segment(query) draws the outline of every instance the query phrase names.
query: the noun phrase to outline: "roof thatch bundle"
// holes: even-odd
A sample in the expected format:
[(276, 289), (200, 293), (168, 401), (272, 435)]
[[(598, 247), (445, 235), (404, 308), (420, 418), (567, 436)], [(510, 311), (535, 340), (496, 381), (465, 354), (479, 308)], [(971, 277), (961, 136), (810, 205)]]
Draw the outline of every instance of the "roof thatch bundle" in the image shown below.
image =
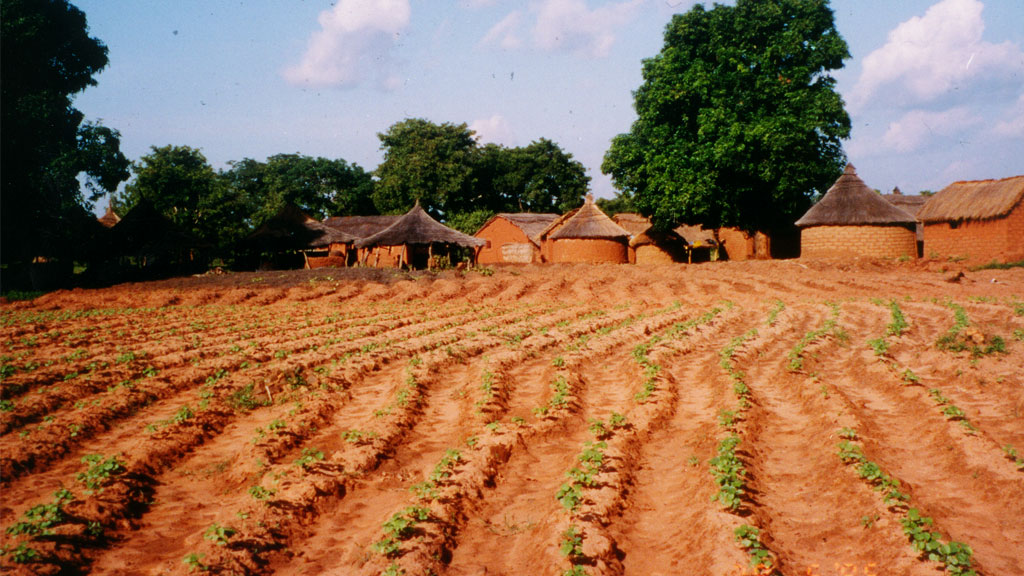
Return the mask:
[(447, 227), (430, 217), (417, 202), (413, 208), (387, 228), (375, 234), (357, 241), (355, 244), (357, 248), (362, 248), (374, 246), (385, 246), (447, 244), (468, 247), (480, 247), (486, 245), (486, 241), (463, 233)]
[(893, 205), (902, 210), (915, 217), (927, 201), (929, 198), (919, 195), (904, 195), (898, 192), (898, 188), (891, 194), (883, 195), (883, 198)]
[(915, 224), (916, 220), (912, 215), (886, 201), (882, 196), (869, 187), (858, 177), (852, 164), (848, 164), (843, 173), (821, 200), (809, 209), (795, 224), (799, 227), (819, 226), (898, 225)]
[(636, 235), (630, 240), (629, 245), (634, 248), (646, 245), (655, 245), (667, 248), (674, 247), (684, 247), (688, 246), (687, 240), (680, 235), (674, 230), (661, 231), (650, 227), (648, 229)]
[(326, 247), (334, 243), (347, 244), (354, 242), (354, 237), (340, 230), (330, 227), (306, 214), (293, 204), (286, 204), (280, 211), (242, 241), (244, 247), (270, 252), (278, 252)]
[(930, 223), (948, 221), (983, 220), (1004, 217), (1024, 199), (1024, 175), (997, 180), (961, 181), (952, 183), (927, 201), (917, 216), (922, 222)]
[(717, 244), (713, 230), (706, 229), (701, 225), (680, 225), (672, 230), (687, 242), (690, 246), (713, 246)]
[(325, 219), (323, 223), (329, 227), (334, 228), (350, 235), (358, 239), (366, 238), (384, 230), (393, 224), (403, 216), (400, 215), (372, 215), (368, 216), (354, 216), (332, 217)]
[(607, 216), (593, 201), (592, 195), (588, 195), (583, 206), (567, 213), (550, 224), (541, 235), (555, 240), (560, 239), (626, 239), (630, 238), (630, 233)]
[(488, 219), (480, 229), (481, 231), (495, 220), (501, 218), (508, 221), (523, 231), (530, 241), (539, 246), (540, 242), (540, 235), (555, 221), (559, 218), (559, 215), (548, 213), (499, 213)]
[(613, 221), (628, 232), (631, 236), (635, 236), (644, 233), (651, 225), (650, 219), (639, 214), (633, 213), (620, 213), (612, 216)]

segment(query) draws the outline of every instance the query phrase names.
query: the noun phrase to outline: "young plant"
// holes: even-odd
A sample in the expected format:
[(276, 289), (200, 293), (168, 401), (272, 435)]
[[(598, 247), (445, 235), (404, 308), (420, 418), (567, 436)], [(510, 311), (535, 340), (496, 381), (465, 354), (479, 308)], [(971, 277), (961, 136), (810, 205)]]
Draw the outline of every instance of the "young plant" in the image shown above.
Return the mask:
[(94, 492), (103, 492), (103, 487), (111, 482), (113, 476), (123, 474), (126, 470), (124, 463), (116, 456), (104, 459), (103, 455), (97, 454), (93, 454), (82, 457), (81, 462), (91, 465), (85, 472), (80, 472), (77, 476), (77, 480), (86, 486), (86, 492), (90, 494)]

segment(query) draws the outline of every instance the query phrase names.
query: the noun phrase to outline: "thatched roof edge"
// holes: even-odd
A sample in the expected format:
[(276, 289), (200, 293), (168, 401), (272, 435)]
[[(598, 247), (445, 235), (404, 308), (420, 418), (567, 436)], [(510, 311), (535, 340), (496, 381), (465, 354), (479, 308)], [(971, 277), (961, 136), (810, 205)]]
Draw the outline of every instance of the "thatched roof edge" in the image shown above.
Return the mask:
[(1024, 197), (1024, 174), (997, 180), (959, 181), (951, 184), (930, 198), (916, 215), (922, 222), (931, 223), (949, 221), (974, 220), (983, 220), (1003, 217), (1019, 205)]

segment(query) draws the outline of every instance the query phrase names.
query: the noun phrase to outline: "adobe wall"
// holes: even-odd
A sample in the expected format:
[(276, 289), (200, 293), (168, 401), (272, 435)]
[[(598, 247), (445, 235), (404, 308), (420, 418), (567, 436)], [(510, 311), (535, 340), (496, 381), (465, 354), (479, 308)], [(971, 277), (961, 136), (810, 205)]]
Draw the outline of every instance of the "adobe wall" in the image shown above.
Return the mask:
[[(508, 262), (503, 255), (502, 247), (508, 244), (522, 244), (530, 242), (522, 230), (503, 218), (496, 218), (474, 235), (488, 241), (488, 245), (480, 249), (477, 262), (481, 265)], [(527, 259), (526, 263), (531, 262)]]
[(859, 256), (883, 258), (898, 258), (902, 257), (917, 258), (916, 232), (913, 227), (895, 226), (813, 226), (801, 230), (801, 257), (839, 257)]
[(601, 239), (583, 239), (568, 238), (547, 241), (550, 245), (551, 262), (628, 263), (627, 245), (624, 239), (620, 241)]
[(405, 246), (375, 246), (377, 247), (359, 249), (359, 262), (363, 265), (371, 267), (384, 268), (398, 268), (400, 259), (404, 252)]
[[(635, 247), (635, 257), (631, 261), (638, 265), (654, 265), (671, 264), (685, 260), (685, 256), (681, 259), (674, 257), (673, 254), (653, 244), (648, 244)], [(632, 247), (629, 251), (634, 251)]]
[(723, 228), (718, 229), (718, 238), (728, 260), (738, 261), (752, 259), (771, 259), (770, 244), (770, 238), (764, 233), (759, 231), (751, 235), (745, 231), (735, 228)]
[(924, 228), (924, 254), (929, 257), (950, 258), (966, 258), (983, 264), (993, 260), (1008, 262), (1024, 259), (1024, 201), (1015, 207), (1005, 218), (979, 221), (964, 221), (954, 228), (948, 223), (925, 223)]

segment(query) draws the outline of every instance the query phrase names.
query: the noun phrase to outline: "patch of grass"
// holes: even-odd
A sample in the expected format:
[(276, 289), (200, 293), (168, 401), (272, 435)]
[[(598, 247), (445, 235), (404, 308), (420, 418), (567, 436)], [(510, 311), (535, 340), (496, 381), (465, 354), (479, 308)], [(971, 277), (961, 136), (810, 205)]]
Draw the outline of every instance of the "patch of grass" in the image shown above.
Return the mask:
[(988, 263), (969, 268), (970, 271), (998, 269), (1002, 270), (1015, 268), (1024, 267), (1024, 260), (1009, 262), (1000, 262), (993, 260)]

